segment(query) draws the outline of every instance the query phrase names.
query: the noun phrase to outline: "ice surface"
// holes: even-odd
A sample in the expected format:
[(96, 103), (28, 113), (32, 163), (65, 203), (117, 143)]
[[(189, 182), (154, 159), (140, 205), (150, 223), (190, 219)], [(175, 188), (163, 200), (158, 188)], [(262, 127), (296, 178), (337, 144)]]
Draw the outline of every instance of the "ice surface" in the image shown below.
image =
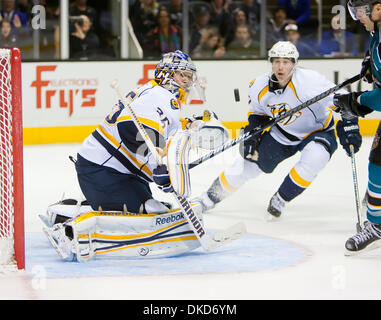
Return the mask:
[[(94, 260), (87, 264), (62, 262), (42, 234), (38, 214), (44, 213), (47, 206), (64, 197), (81, 197), (76, 178), (74, 166), (67, 156), (76, 154), (79, 144), (63, 144), (59, 145), (25, 146), (24, 153), (26, 255), (27, 271), (0, 274), (0, 299), (209, 299), (381, 299), (381, 251), (359, 257), (344, 257), (345, 240), (355, 232), (356, 212), (350, 159), (340, 147), (328, 165), (305, 193), (287, 205), (284, 215), (278, 221), (266, 222), (264, 216), (268, 202), (289, 170), (297, 160), (298, 155), (280, 164), (273, 174), (261, 176), (247, 184), (205, 216), (206, 227), (215, 231), (226, 228), (240, 221), (245, 222), (248, 232), (246, 236), (212, 253), (206, 253), (199, 249), (187, 255), (169, 259), (137, 260)], [(236, 150), (231, 150), (191, 170), (192, 190), (195, 196), (205, 190), (228, 163), (232, 161)], [(371, 138), (364, 138), (363, 146), (356, 156), (361, 198), (365, 192), (367, 181), (367, 161), (371, 143)], [(164, 200), (172, 200), (155, 189), (154, 194)]]

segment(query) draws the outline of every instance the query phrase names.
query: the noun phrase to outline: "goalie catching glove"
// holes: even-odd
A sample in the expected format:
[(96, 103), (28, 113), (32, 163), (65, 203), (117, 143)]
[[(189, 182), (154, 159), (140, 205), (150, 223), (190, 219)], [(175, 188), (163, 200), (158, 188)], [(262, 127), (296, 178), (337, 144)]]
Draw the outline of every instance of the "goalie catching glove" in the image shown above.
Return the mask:
[(190, 118), (185, 119), (184, 129), (186, 129), (190, 132), (191, 136), (192, 143), (197, 147), (203, 149), (212, 150), (217, 148), (224, 144), (228, 140), (229, 136), (228, 130), (226, 128), (218, 119), (215, 113), (206, 110), (203, 112), (203, 116), (198, 116)]

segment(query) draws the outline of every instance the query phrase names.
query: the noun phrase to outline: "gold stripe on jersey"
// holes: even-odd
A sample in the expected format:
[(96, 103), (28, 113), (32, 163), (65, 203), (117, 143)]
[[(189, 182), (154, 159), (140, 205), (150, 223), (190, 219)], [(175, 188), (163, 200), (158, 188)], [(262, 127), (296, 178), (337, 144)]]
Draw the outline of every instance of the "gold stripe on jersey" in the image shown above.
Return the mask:
[(295, 183), (301, 187), (306, 188), (311, 184), (311, 182), (304, 179), (299, 175), (295, 169), (296, 168), (292, 168), (290, 172), (290, 176), (294, 183)]
[(232, 192), (237, 190), (237, 188), (235, 188), (229, 184), (225, 176), (225, 174), (223, 171), (220, 176), (220, 180), (223, 187), (227, 190), (231, 192)]
[(266, 113), (257, 112), (253, 113), (255, 112), (248, 112), (248, 117), (250, 117), (250, 115), (256, 114), (254, 115), (268, 116)]
[(269, 85), (268, 85), (265, 87), (259, 92), (258, 97), (258, 102), (260, 102), (260, 101), (265, 94), (269, 91)]
[(157, 85), (158, 85), (156, 81), (154, 80), (150, 80), (149, 82), (152, 86), (153, 87)]
[(301, 138), (303, 139), (307, 138), (310, 135), (316, 132), (323, 130), (327, 128), (331, 122), (333, 117), (333, 115), (332, 111), (328, 109), (329, 110), (329, 114), (325, 122), (324, 123), (322, 128), (320, 129), (315, 130), (309, 133), (303, 137)]
[(140, 161), (129, 152), (110, 134), (106, 131), (100, 126), (98, 126), (97, 130), (105, 137), (108, 142), (121, 152), (122, 152), (125, 157), (139, 170), (143, 171), (148, 177), (152, 178), (152, 173), (144, 163)]
[[(163, 136), (164, 136), (164, 131), (163, 127), (159, 123), (147, 118), (137, 117), (140, 122), (146, 126), (152, 129), (153, 129), (159, 133)], [(116, 123), (118, 123), (124, 121), (133, 121), (131, 116), (121, 116), (117, 119)], [(106, 123), (107, 125), (107, 122)]]
[(330, 123), (333, 117), (333, 115), (332, 111), (328, 109), (329, 110), (329, 114), (323, 126), (323, 129), (326, 129)]
[(296, 90), (292, 82), (293, 81), (290, 81), (287, 86), (293, 91), (297, 99), (299, 100), (299, 98), (296, 92)]

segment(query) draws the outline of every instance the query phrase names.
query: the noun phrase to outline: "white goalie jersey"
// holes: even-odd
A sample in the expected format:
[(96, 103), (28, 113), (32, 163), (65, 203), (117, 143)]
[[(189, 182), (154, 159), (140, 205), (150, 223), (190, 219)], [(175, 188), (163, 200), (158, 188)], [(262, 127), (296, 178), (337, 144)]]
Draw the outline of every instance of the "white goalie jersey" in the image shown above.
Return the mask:
[[(89, 137), (83, 143), (78, 153), (84, 158), (96, 164), (109, 167), (126, 174), (134, 174), (149, 182), (152, 182), (152, 171), (157, 165), (155, 160), (150, 154), (147, 147), (139, 133), (128, 111), (121, 102), (115, 105), (113, 110)], [(154, 145), (163, 149), (166, 145), (168, 138), (174, 135), (181, 128), (180, 115), (180, 106), (175, 96), (166, 89), (156, 84), (156, 81), (151, 81), (141, 87), (127, 94), (127, 99), (146, 131)]]
[[(289, 110), (294, 108), (334, 86), (332, 82), (328, 81), (324, 76), (315, 71), (307, 69), (296, 68), (290, 81), (284, 89), (273, 89), (270, 83), (270, 75), (262, 75), (250, 83), (249, 94), (249, 115), (252, 114), (267, 116), (274, 118)], [(336, 110), (333, 104), (333, 94), (294, 114), (271, 128), (270, 133), (278, 142), (288, 145), (295, 145), (307, 137), (312, 133), (321, 130), (333, 130), (334, 126), (334, 122), (332, 110)]]

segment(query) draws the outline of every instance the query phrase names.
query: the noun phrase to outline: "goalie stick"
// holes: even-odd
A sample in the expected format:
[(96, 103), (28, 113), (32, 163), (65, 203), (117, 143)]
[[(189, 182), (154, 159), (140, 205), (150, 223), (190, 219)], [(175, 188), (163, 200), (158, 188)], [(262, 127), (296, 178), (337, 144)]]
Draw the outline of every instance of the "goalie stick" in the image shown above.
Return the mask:
[(348, 85), (361, 79), (363, 75), (359, 74), (329, 89), (294, 108), (277, 117), (270, 120), (266, 123), (264, 125), (258, 126), (250, 131), (239, 137), (231, 140), (223, 145), (189, 164), (189, 170), (204, 162), (212, 158), (226, 150), (234, 146), (243, 141), (252, 137), (273, 126), (279, 122), (289, 117), (299, 111), (317, 102), (333, 93), (342, 88)]
[[(200, 220), (193, 210), (187, 199), (183, 197), (175, 192), (172, 192), (174, 198), (179, 206), (180, 209), (186, 218), (192, 230), (200, 242), (201, 246), (207, 251), (212, 250), (225, 244), (237, 239), (246, 233), (245, 225), (242, 223), (238, 223), (229, 228), (215, 234), (211, 237), (204, 228)], [(128, 101), (122, 94), (120, 90), (118, 81), (114, 80), (111, 85), (118, 95), (121, 102), (127, 109), (130, 114), (133, 121), (144, 140), (151, 153), (159, 165), (163, 165), (163, 160), (156, 148), (153, 144), (144, 128)]]

